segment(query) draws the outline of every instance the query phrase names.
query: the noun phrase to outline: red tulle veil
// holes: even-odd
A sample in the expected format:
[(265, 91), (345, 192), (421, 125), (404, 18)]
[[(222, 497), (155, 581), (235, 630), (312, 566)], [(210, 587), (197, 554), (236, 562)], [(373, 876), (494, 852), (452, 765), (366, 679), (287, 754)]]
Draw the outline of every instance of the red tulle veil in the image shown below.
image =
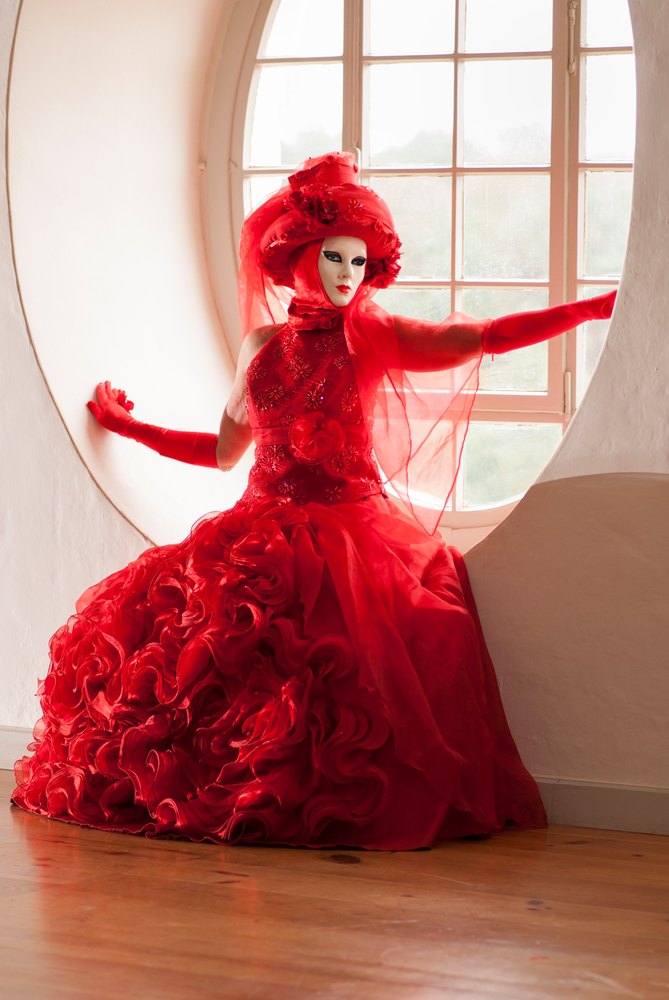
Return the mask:
[[(262, 326), (289, 323), (293, 328), (310, 330), (342, 328), (351, 354), (366, 421), (378, 464), (388, 484), (430, 533), (435, 532), (453, 489), (478, 384), (481, 356), (456, 368), (433, 372), (409, 372), (402, 369), (393, 316), (372, 301), (377, 289), (390, 286), (399, 272), (400, 245), (388, 206), (373, 190), (358, 184), (353, 153), (333, 153), (306, 161), (289, 179), (289, 184), (274, 194), (245, 219), (240, 244), (239, 302), (243, 336)], [(343, 309), (336, 308), (325, 295), (318, 271), (318, 255), (323, 239), (339, 235), (359, 236), (367, 245), (366, 277), (351, 303)], [(433, 327), (436, 333), (467, 318), (455, 313)]]

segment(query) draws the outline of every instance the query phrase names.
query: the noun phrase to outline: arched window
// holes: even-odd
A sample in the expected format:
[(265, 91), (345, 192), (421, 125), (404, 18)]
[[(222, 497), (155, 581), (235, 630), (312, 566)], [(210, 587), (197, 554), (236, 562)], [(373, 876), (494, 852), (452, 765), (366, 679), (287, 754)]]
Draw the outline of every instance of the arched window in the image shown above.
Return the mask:
[[(247, 101), (245, 124), (232, 197), (250, 210), (281, 184), (302, 159), (340, 147), (358, 150), (362, 177), (389, 202), (404, 247), (399, 285), (379, 293), (378, 301), (391, 312), (435, 319), (457, 310), (481, 318), (554, 304), (614, 288), (620, 275), (629, 222), (636, 86), (627, 0), (517, 0), (512, 6), (495, 0), (415, 0), (410, 9), (401, 0), (276, 0), (259, 8), (261, 34)], [(505, 515), (552, 455), (590, 378), (606, 333), (606, 323), (593, 323), (562, 338), (483, 362), (481, 384), (453, 501), (443, 524), (480, 537)]]

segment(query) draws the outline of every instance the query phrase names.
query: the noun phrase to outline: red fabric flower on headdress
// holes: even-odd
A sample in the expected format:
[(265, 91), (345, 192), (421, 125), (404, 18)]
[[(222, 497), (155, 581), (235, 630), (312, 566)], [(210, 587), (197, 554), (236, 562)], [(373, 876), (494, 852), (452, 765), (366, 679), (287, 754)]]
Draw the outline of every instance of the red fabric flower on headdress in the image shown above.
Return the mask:
[(308, 185), (302, 188), (292, 191), (284, 203), (287, 211), (297, 210), (300, 214), (311, 220), (316, 226), (323, 225), (330, 225), (340, 219), (339, 203), (331, 195), (331, 188), (324, 185)]

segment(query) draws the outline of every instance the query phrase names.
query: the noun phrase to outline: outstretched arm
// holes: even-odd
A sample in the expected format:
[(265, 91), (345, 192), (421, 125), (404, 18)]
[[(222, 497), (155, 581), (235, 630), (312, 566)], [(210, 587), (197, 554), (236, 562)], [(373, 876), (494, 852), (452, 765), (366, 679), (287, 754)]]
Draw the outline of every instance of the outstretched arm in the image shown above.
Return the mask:
[(614, 290), (606, 294), (541, 310), (504, 316), (492, 321), (485, 336), (484, 351), (491, 354), (504, 353), (512, 350), (538, 343), (571, 329), (582, 323), (592, 320), (608, 319), (611, 315), (617, 292)]
[(215, 468), (217, 435), (213, 434), (175, 431), (141, 422), (132, 417), (130, 412), (135, 406), (126, 396), (125, 391), (116, 389), (107, 381), (99, 384), (96, 391), (97, 401), (90, 401), (86, 404), (91, 412), (102, 426), (120, 435), (137, 441), (162, 455), (190, 464)]
[(492, 354), (503, 353), (544, 341), (589, 320), (610, 318), (617, 292), (612, 291), (607, 294), (541, 310), (513, 314), (493, 320), (477, 321), (473, 320), (449, 324), (438, 324), (396, 316), (394, 318), (402, 367), (412, 371), (436, 371), (455, 367), (480, 356), (482, 352)]
[(109, 382), (100, 383), (97, 388), (97, 401), (88, 401), (88, 408), (102, 426), (121, 435), (135, 440), (160, 454), (186, 463), (229, 471), (241, 458), (251, 442), (252, 436), (246, 413), (246, 371), (250, 362), (263, 344), (276, 332), (279, 327), (266, 327), (249, 334), (242, 346), (232, 392), (222, 417), (219, 434), (175, 431), (137, 421), (131, 415), (134, 404), (127, 399), (125, 392), (113, 388)]

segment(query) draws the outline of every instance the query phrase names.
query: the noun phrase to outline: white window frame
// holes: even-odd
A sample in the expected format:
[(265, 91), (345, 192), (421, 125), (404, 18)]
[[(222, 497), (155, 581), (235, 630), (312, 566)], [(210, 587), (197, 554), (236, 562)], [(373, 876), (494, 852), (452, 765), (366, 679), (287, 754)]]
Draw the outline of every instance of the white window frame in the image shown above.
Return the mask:
[[(584, 1), (567, 0), (574, 17), (573, 50), (569, 55), (572, 71), (569, 77), (568, 107), (569, 111), (567, 147), (572, 152), (568, 159), (568, 173), (565, 186), (567, 193), (574, 195), (567, 198), (567, 220), (566, 249), (568, 262), (566, 296), (567, 301), (578, 299), (581, 289), (591, 285), (597, 292), (604, 287), (615, 289), (619, 283), (618, 279), (583, 277), (583, 262), (585, 219), (584, 179), (586, 171), (633, 172), (633, 161), (585, 161), (585, 60), (590, 55), (633, 54), (633, 46), (609, 46), (605, 47), (585, 46), (585, 34)], [(580, 334), (578, 330), (567, 338), (565, 364), (566, 380), (571, 388), (571, 397), (568, 401), (570, 415), (581, 400), (585, 391)]]
[[(553, 0), (553, 47), (550, 51), (503, 53), (493, 58), (553, 58), (551, 165), (547, 167), (463, 167), (458, 165), (458, 129), (454, 127), (453, 166), (447, 169), (427, 167), (408, 170), (361, 165), (362, 182), (370, 175), (436, 173), (453, 176), (453, 228), (458, 231), (461, 179), (468, 174), (533, 173), (551, 176), (549, 270), (548, 281), (471, 281), (457, 278), (454, 240), (452, 244), (451, 279), (442, 281), (399, 281), (404, 287), (450, 286), (452, 309), (457, 309), (461, 287), (548, 287), (550, 306), (576, 298), (579, 285), (616, 286), (617, 280), (580, 278), (580, 250), (583, 228), (583, 199), (577, 196), (585, 169), (630, 170), (633, 164), (586, 163), (582, 156), (584, 91), (581, 70), (586, 54), (632, 52), (628, 47), (592, 48), (581, 46), (581, 14), (584, 0)], [(244, 214), (243, 181), (252, 176), (286, 176), (291, 168), (245, 167), (254, 92), (262, 65), (343, 62), (343, 101), (342, 148), (359, 150), (363, 144), (365, 70), (368, 65), (392, 61), (453, 60), (455, 64), (455, 120), (461, 105), (462, 86), (458, 86), (466, 60), (491, 59), (490, 53), (462, 52), (462, 24), (457, 11), (465, 0), (456, 0), (456, 43), (454, 56), (365, 57), (363, 31), (366, 0), (344, 0), (344, 56), (270, 59), (257, 56), (263, 39), (269, 32), (280, 0), (257, 0), (236, 7), (244, 21), (229, 33), (225, 43), (229, 58), (244, 36), (243, 56), (237, 59), (236, 95), (229, 123), (229, 140), (220, 146), (229, 153), (227, 203), (232, 252), (212, 255), (236, 260), (236, 248)], [(548, 390), (544, 393), (479, 393), (472, 416), (473, 420), (531, 423), (556, 423), (566, 430), (579, 394), (577, 332), (572, 330), (548, 344)], [(512, 503), (481, 509), (446, 511), (442, 524), (453, 527), (474, 527), (499, 523), (516, 505)], [(221, 307), (228, 330), (233, 325), (228, 304)], [(569, 11), (574, 13), (573, 49), (570, 45)], [(207, 197), (211, 207), (213, 186), (210, 173)]]

